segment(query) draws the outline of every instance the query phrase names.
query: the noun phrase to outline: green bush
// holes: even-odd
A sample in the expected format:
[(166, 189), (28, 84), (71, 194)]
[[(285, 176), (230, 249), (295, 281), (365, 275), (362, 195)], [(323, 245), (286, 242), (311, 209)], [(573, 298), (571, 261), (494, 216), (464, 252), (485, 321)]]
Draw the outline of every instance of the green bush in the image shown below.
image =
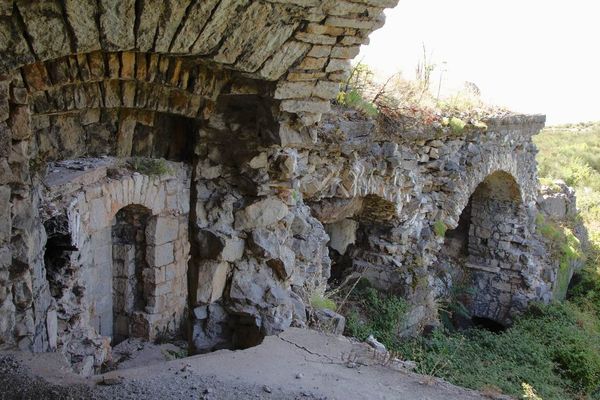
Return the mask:
[(161, 175), (168, 174), (172, 173), (172, 171), (164, 159), (158, 159), (138, 157), (134, 157), (129, 160), (129, 165), (132, 170), (148, 176)]
[(394, 349), (398, 347), (399, 340), (398, 333), (404, 317), (408, 308), (406, 302), (402, 299), (392, 294), (387, 294), (380, 292), (372, 287), (370, 287), (366, 281), (360, 284), (351, 294), (349, 298), (349, 305), (346, 314), (346, 334), (357, 338), (364, 341), (371, 334), (378, 340), (385, 344), (388, 349)]
[(374, 117), (378, 114), (378, 110), (375, 104), (364, 99), (362, 94), (358, 90), (353, 89), (346, 92), (343, 91), (338, 94), (337, 101), (338, 104), (357, 110), (362, 112), (368, 116)]
[(569, 227), (562, 226), (555, 222), (547, 219), (541, 214), (537, 214), (536, 223), (538, 231), (547, 241), (550, 246), (550, 251), (553, 252), (555, 257), (559, 259), (559, 268), (555, 293), (555, 297), (560, 300), (565, 298), (571, 276), (571, 272), (573, 262), (584, 259), (584, 256), (580, 241)]
[(435, 234), (439, 237), (445, 237), (445, 235), (447, 231), (447, 226), (443, 221), (439, 220), (434, 223), (433, 228)]
[(336, 311), (337, 307), (336, 302), (331, 299), (318, 294), (313, 294), (310, 299), (310, 303), (313, 308), (320, 309), (328, 309), (334, 311)]
[(431, 337), (413, 339), (402, 343), (398, 350), (405, 358), (417, 361), (419, 372), (433, 374), (444, 378), (455, 384), (475, 389), (494, 387), (511, 396), (521, 396), (523, 383), (530, 384), (543, 399), (573, 399), (580, 395), (590, 395), (600, 388), (600, 339), (597, 316), (580, 311), (575, 305), (568, 304), (534, 305), (528, 313), (517, 320), (513, 326), (503, 333), (498, 334), (483, 330), (449, 333), (443, 330), (436, 330)]

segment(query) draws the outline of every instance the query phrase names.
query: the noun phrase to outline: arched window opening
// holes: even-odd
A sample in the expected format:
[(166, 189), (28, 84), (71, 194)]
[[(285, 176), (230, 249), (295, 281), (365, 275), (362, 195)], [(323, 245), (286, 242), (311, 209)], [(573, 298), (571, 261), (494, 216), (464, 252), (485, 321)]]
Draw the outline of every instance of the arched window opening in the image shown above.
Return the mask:
[(523, 285), (520, 273), (523, 267), (521, 256), (526, 233), (526, 217), (524, 216), (519, 186), (510, 174), (500, 171), (490, 175), (478, 185), (461, 214), (456, 228), (446, 232), (443, 246), (439, 252), (437, 269), (444, 278), (447, 290), (446, 297), (452, 297), (451, 301), (457, 302), (468, 311), (470, 317), (465, 321), (465, 315), (454, 315), (452, 322), (456, 328), (465, 328), (475, 326), (497, 332), (502, 330), (510, 321), (512, 297)]
[(130, 205), (120, 210), (116, 215), (112, 229), (113, 287), (113, 346), (132, 336), (138, 336), (133, 313), (137, 311), (144, 311), (148, 294), (145, 287), (144, 271), (148, 270), (148, 265), (146, 259), (146, 227), (151, 214), (147, 208), (136, 205)]

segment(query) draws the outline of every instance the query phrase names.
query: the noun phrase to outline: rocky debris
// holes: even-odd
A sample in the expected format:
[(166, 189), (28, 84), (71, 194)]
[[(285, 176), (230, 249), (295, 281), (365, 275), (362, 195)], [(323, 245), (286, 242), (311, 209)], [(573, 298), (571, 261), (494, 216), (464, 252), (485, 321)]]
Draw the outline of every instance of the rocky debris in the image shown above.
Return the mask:
[[(14, 3), (0, 23), (6, 41), (0, 71), (0, 218), (0, 284), (0, 344), (38, 351), (55, 350), (65, 353), (80, 372), (88, 375), (110, 359), (110, 340), (117, 331), (150, 339), (174, 336), (189, 321), (196, 352), (251, 346), (291, 326), (306, 326), (310, 297), (324, 294), (334, 264), (339, 279), (354, 273), (370, 280), (376, 287), (401, 293), (410, 306), (404, 330), (415, 330), (436, 318), (436, 296), (457, 281), (437, 257), (444, 248), (444, 232), (455, 229), (471, 198), (468, 261), (464, 266), (478, 292), (469, 307), (478, 313), (496, 319), (509, 318), (532, 300), (550, 301), (557, 268), (536, 262), (544, 247), (532, 237), (537, 197), (535, 149), (530, 139), (545, 123), (541, 116), (502, 115), (484, 121), (464, 121), (464, 128), (454, 129), (446, 123), (424, 124), (411, 117), (382, 114), (377, 120), (340, 108), (315, 125), (329, 109), (352, 58), (371, 31), (383, 25), (383, 10), (398, 1), (364, 0), (353, 2), (212, 0), (168, 7), (154, 2), (128, 3), (120, 11), (107, 1), (57, 4)], [(121, 209), (134, 205), (144, 207), (152, 216), (138, 227), (135, 240), (113, 246), (113, 219)], [(133, 172), (114, 164), (131, 156), (149, 157), (159, 163), (154, 170)], [(565, 197), (545, 201), (547, 210), (556, 215), (573, 213)], [(324, 311), (317, 318), (333, 322), (333, 332), (342, 331), (342, 318)]]
[(385, 353), (387, 353), (387, 349), (386, 349), (385, 345), (378, 341), (373, 335), (369, 335), (365, 341), (366, 343), (378, 352)]
[(346, 321), (345, 317), (331, 310), (322, 308), (314, 310), (311, 315), (311, 324), (312, 328), (323, 332), (330, 333), (334, 335), (342, 335), (344, 331), (345, 327)]
[(557, 180), (550, 186), (543, 186), (540, 190), (540, 197), (538, 200), (538, 207), (549, 217), (554, 220), (563, 220), (574, 219), (577, 214), (576, 198), (574, 189), (567, 186), (565, 182), (561, 180)]
[[(347, 338), (324, 335), (313, 331), (293, 329), (281, 335), (268, 338), (259, 346), (243, 351), (230, 352), (225, 351), (126, 370), (112, 371), (104, 375), (84, 380), (60, 370), (49, 356), (43, 363), (34, 361), (30, 356), (0, 356), (0, 394), (6, 398), (93, 399), (109, 399), (120, 398), (139, 399), (153, 397), (168, 399), (194, 398), (223, 399), (267, 398), (280, 399), (320, 399), (331, 398), (360, 399), (378, 397), (397, 397), (399, 393), (408, 400), (427, 398), (434, 400), (453, 398), (473, 400), (484, 398), (476, 392), (456, 387), (437, 379), (430, 379), (430, 384), (422, 385), (425, 377), (404, 370), (400, 373), (390, 364), (383, 363), (381, 357), (375, 358), (372, 350), (365, 344), (355, 342)], [(350, 356), (358, 362), (356, 368), (347, 368), (344, 360)], [(91, 385), (90, 382), (117, 383)], [(331, 384), (344, 381), (344, 385)]]

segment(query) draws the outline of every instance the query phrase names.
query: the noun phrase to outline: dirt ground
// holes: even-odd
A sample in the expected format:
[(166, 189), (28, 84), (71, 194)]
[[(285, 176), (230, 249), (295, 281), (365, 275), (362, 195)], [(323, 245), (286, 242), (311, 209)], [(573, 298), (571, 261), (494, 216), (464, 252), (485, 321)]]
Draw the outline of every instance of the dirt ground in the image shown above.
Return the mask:
[(326, 399), (330, 400), (365, 399), (440, 400), (459, 399), (463, 400), (490, 399), (476, 392), (451, 385), (441, 380), (413, 373), (377, 354), (367, 344), (354, 342), (347, 338), (326, 335), (310, 330), (291, 329), (277, 336), (267, 337), (261, 345), (242, 351), (222, 351), (165, 362), (158, 361), (139, 367), (118, 370), (88, 378), (81, 378), (70, 373), (58, 354), (0, 353), (0, 399), (219, 399)]

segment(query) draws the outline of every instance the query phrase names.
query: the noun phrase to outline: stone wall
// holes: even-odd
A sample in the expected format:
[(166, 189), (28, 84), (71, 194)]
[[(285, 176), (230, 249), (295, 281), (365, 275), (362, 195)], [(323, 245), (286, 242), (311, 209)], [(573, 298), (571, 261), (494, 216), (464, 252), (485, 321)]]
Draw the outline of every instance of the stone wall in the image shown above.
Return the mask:
[[(506, 323), (531, 300), (550, 300), (557, 275), (532, 246), (537, 195), (536, 150), (530, 138), (543, 127), (544, 117), (510, 114), (453, 130), (440, 119), (431, 124), (383, 114), (373, 120), (354, 111), (337, 109), (323, 118), (347, 73), (348, 63), (370, 32), (383, 24), (383, 7), (395, 6), (396, 0), (221, 0), (176, 2), (87, 0), (30, 2), (17, 0), (0, 5), (0, 220), (0, 345), (36, 351), (60, 350), (82, 374), (89, 374), (110, 356), (110, 338), (116, 333), (152, 338), (185, 334), (196, 351), (247, 347), (290, 326), (307, 326), (314, 315), (310, 298), (322, 295), (329, 285), (352, 273), (369, 278), (377, 287), (403, 295), (412, 308), (403, 330), (414, 332), (437, 319), (436, 304), (461, 280), (478, 289), (470, 301), (473, 312)], [(130, 205), (144, 207), (135, 242), (123, 242), (113, 217)], [(466, 233), (462, 238), (452, 235), (468, 258), (457, 266), (445, 258), (443, 230), (457, 228), (462, 214)], [(147, 157), (159, 166), (156, 173), (137, 171), (132, 156)], [(145, 301), (135, 303), (137, 292)]]
[[(47, 254), (57, 248), (48, 242), (45, 249), (45, 268), (53, 273), (49, 278), (53, 301), (46, 319), (47, 324), (58, 328), (53, 331), (48, 330), (48, 340), (67, 353), (73, 364), (79, 364), (83, 373), (91, 365), (97, 369), (109, 357), (108, 346), (102, 338), (133, 336), (151, 340), (161, 335), (177, 332), (186, 318), (187, 290), (189, 187), (190, 178), (186, 167), (175, 163), (169, 165), (171, 171), (159, 176), (146, 175), (130, 171), (113, 158), (93, 159), (87, 158), (53, 163), (44, 179), (42, 218), (50, 229), (57, 225), (47, 221), (65, 221), (59, 229), (52, 229), (53, 236), (59, 233), (70, 240), (61, 247), (62, 255), (59, 266), (55, 257)], [(133, 208), (138, 211), (142, 231), (135, 233), (139, 248), (124, 247), (129, 242), (122, 228), (132, 229), (135, 225), (122, 226), (119, 217)], [(128, 286), (128, 280), (141, 279), (143, 306), (130, 304), (137, 297)], [(86, 340), (95, 340), (102, 345), (85, 348)], [(125, 265), (123, 258), (133, 258), (129, 265)], [(133, 268), (133, 275), (124, 269)]]

